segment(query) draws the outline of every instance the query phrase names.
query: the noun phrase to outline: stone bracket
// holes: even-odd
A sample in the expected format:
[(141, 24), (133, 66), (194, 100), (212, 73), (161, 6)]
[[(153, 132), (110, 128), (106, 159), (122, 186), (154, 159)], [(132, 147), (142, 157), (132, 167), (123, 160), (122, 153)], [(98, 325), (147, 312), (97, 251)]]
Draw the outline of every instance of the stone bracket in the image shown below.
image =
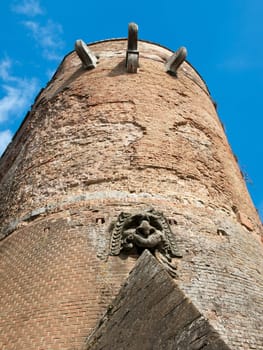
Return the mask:
[(128, 73), (137, 73), (137, 69), (139, 65), (139, 61), (138, 40), (138, 28), (137, 24), (133, 23), (130, 23), (128, 27), (128, 47), (126, 53), (126, 68)]
[(165, 66), (166, 72), (172, 75), (176, 75), (178, 69), (185, 60), (187, 55), (187, 50), (185, 47), (181, 47), (168, 59)]
[(97, 62), (97, 58), (95, 55), (82, 40), (81, 41), (80, 39), (75, 42), (75, 50), (81, 61), (83, 65), (86, 69), (92, 69), (96, 67)]

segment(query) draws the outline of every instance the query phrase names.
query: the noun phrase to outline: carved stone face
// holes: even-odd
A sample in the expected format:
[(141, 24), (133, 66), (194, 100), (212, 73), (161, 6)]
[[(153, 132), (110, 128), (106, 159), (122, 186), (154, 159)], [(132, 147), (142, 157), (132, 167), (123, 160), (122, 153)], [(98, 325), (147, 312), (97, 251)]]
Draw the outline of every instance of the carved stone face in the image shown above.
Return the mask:
[(148, 220), (147, 219), (143, 219), (140, 224), (136, 229), (136, 233), (144, 237), (148, 237), (150, 235), (155, 233), (156, 229), (152, 226), (150, 224)]
[(157, 250), (171, 260), (171, 257), (180, 256), (175, 243), (172, 232), (167, 221), (162, 213), (152, 210), (150, 210), (142, 213), (136, 214), (121, 213), (119, 216), (112, 233), (111, 246), (111, 255), (118, 255), (121, 250), (128, 251), (135, 248), (140, 251), (143, 249), (148, 249), (154, 252)]
[(126, 221), (124, 227), (124, 229), (135, 228), (138, 232), (136, 233), (140, 233), (145, 234), (148, 236), (150, 233), (150, 229), (152, 234), (155, 229), (161, 230), (163, 229), (161, 223), (159, 222), (157, 217), (149, 213), (145, 213), (143, 214), (139, 214), (131, 215)]
[(151, 249), (159, 247), (164, 243), (165, 239), (164, 235), (162, 232), (162, 227), (158, 221), (152, 217), (148, 215), (134, 215), (127, 221), (123, 228), (122, 241), (122, 245), (124, 249), (130, 249), (137, 246), (138, 247)]

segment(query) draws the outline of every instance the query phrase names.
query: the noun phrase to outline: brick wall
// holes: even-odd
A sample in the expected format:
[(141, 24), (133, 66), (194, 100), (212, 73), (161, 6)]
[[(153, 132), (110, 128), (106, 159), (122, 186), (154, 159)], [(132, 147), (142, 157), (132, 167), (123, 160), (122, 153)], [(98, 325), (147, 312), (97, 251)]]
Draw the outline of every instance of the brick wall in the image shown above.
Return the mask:
[(164, 72), (164, 61), (172, 52), (156, 45), (140, 42), (140, 68), (137, 74), (127, 74), (125, 70), (125, 56), (126, 42), (119, 40), (91, 45), (91, 49), (101, 57), (95, 70), (85, 71), (74, 51), (65, 58), (48, 87), (41, 92), (11, 145), (2, 157), (0, 165), (1, 281), (1, 326), (0, 347), (6, 349), (36, 349), (79, 349), (82, 343), (119, 289), (135, 262), (137, 257), (108, 257), (109, 232), (108, 227), (121, 211), (138, 211), (152, 206), (174, 220), (173, 228), (184, 257), (178, 263), (179, 278), (178, 283), (228, 343), (236, 349), (261, 347), (262, 321), (262, 245), (260, 241), (261, 225), (227, 141), (205, 84), (193, 68), (187, 62), (182, 65), (176, 78)]
[(149, 251), (145, 250), (138, 260), (130, 275), (116, 297), (112, 302), (91, 335), (87, 338), (85, 350), (99, 350), (124, 349), (135, 350), (139, 349), (150, 350), (170, 349), (183, 350), (192, 350), (196, 349), (213, 350), (227, 350), (231, 349), (221, 340), (219, 335), (179, 288), (161, 264), (159, 264)]

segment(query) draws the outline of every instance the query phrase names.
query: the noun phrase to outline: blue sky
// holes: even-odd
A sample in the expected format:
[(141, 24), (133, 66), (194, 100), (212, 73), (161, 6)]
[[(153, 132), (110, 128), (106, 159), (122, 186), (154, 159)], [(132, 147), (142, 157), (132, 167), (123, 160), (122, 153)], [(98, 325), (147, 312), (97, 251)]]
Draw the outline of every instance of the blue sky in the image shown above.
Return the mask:
[(99, 1), (69, 0), (65, 1), (43, 0), (13, 0), (0, 2), (1, 19), (0, 24), (1, 35), (0, 40), (0, 152), (1, 154), (19, 126), (40, 88), (44, 87), (56, 69), (60, 61), (69, 51), (73, 50), (75, 40), (80, 38), (87, 42), (110, 38), (127, 37), (127, 24), (134, 20), (139, 26), (139, 38), (160, 43), (174, 50), (181, 46), (186, 46), (188, 50), (188, 59), (195, 67), (207, 83), (213, 98), (217, 103), (219, 116), (225, 126), (228, 139), (246, 178), (249, 190), (256, 206), (263, 218), (263, 181), (262, 177), (263, 161), (262, 133), (263, 127), (262, 108), (263, 98), (263, 0), (218, 0), (158, 1), (113, 1)]

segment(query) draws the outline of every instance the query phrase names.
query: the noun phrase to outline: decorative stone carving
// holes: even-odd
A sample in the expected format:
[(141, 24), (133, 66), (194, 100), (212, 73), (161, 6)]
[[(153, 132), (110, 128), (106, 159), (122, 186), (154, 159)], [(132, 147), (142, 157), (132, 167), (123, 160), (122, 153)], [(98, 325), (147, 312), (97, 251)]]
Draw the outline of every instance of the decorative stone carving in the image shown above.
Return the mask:
[(111, 231), (110, 252), (111, 255), (119, 255), (121, 251), (128, 252), (141, 252), (145, 249), (149, 249), (154, 254), (158, 261), (164, 265), (174, 278), (176, 275), (176, 268), (172, 263), (172, 258), (176, 257), (178, 258), (182, 256), (178, 249), (172, 232), (167, 220), (162, 213), (154, 210), (154, 208), (141, 213), (133, 214), (121, 212)]
[(126, 54), (126, 64), (127, 72), (130, 73), (137, 73), (137, 69), (139, 64), (139, 52), (137, 47), (138, 43), (138, 25), (135, 23), (130, 23), (128, 27), (128, 46)]
[(167, 61), (165, 67), (166, 67), (166, 71), (172, 75), (176, 75), (177, 71), (180, 66), (184, 61), (186, 59), (187, 53), (187, 49), (184, 47), (180, 47)]

